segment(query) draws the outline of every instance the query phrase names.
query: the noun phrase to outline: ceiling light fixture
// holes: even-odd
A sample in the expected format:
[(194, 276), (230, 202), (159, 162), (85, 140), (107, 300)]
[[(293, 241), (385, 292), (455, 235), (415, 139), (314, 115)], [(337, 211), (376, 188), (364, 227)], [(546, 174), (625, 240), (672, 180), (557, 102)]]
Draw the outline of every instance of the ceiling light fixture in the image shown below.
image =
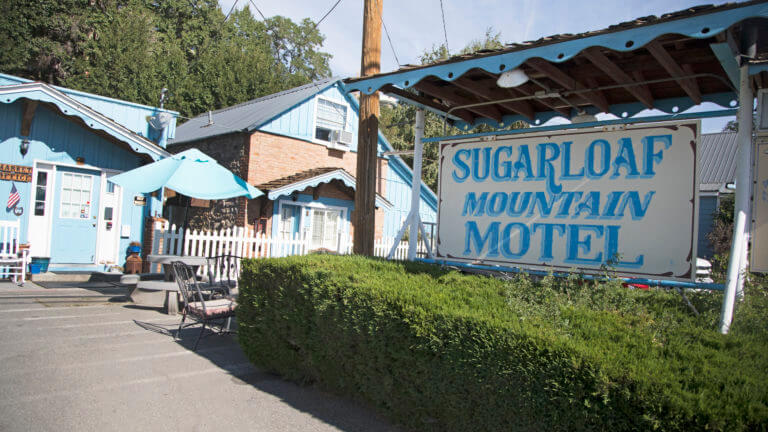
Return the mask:
[(511, 88), (519, 86), (527, 82), (529, 78), (521, 69), (517, 68), (505, 72), (500, 75), (497, 81), (497, 86), (504, 88)]

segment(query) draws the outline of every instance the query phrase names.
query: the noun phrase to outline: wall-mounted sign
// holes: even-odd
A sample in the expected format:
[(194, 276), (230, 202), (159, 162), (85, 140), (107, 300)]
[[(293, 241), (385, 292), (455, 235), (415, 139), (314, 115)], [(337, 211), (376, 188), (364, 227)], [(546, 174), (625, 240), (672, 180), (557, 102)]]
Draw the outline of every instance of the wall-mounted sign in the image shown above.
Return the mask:
[(7, 180), (21, 182), (31, 182), (32, 178), (32, 172), (33, 168), (30, 166), (25, 166), (6, 164), (0, 164), (0, 180)]
[(146, 206), (146, 197), (141, 195), (137, 195), (135, 196), (134, 197), (134, 205), (139, 206)]
[(505, 137), (445, 141), (440, 143), (440, 158), (437, 256), (443, 259), (566, 271), (572, 269), (587, 273), (600, 273), (607, 265), (624, 276), (690, 280), (695, 278), (697, 208), (696, 152), (700, 126), (698, 120), (672, 123), (635, 125), (606, 130), (599, 128), (554, 132), (541, 132)]

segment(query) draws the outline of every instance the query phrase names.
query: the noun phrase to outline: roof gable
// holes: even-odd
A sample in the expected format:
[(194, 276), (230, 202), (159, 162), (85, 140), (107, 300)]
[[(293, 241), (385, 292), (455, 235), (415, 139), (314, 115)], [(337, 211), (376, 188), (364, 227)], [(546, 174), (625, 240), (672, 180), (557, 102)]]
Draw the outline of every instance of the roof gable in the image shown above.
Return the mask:
[[(132, 102), (84, 92), (63, 87), (55, 86), (44, 83), (40, 83), (63, 94), (72, 99), (84, 105), (137, 134), (149, 139), (157, 139), (160, 145), (164, 146), (166, 139), (173, 138), (176, 127), (176, 120), (179, 114), (178, 112)], [(171, 120), (162, 135), (158, 137), (159, 133), (150, 126), (147, 120), (147, 116), (153, 116), (161, 113), (171, 114)], [(35, 81), (11, 75), (0, 73), (0, 87), (36, 83)]]
[(175, 138), (171, 144), (176, 144), (236, 132), (249, 132), (257, 129), (267, 122), (289, 110), (339, 81), (339, 78), (327, 78), (315, 82), (225, 108), (210, 112), (211, 123), (209, 119), (209, 113), (203, 113), (191, 119), (177, 128)]
[(22, 98), (48, 103), (54, 105), (66, 116), (74, 116), (79, 118), (91, 129), (102, 131), (119, 141), (127, 144), (134, 152), (149, 155), (154, 161), (170, 155), (167, 151), (153, 142), (109, 118), (88, 106), (72, 98), (53, 87), (39, 82), (31, 82), (26, 84), (8, 85), (0, 86), (0, 103), (12, 103)]

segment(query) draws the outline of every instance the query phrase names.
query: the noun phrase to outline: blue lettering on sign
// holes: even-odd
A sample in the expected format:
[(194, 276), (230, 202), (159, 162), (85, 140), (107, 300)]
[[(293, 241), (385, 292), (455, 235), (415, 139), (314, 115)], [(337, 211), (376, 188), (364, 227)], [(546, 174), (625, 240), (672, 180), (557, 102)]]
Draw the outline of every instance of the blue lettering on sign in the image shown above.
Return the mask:
[(507, 216), (514, 217), (520, 217), (525, 211), (527, 209), (530, 202), (531, 192), (525, 192), (522, 194), (522, 198), (518, 204), (518, 199), (521, 193), (519, 192), (510, 192), (509, 206), (507, 210)]
[(644, 156), (643, 163), (643, 177), (652, 177), (656, 174), (653, 168), (654, 164), (658, 164), (662, 162), (663, 158), (663, 150), (654, 153), (654, 145), (658, 140), (664, 145), (664, 149), (669, 149), (672, 144), (672, 140), (671, 135), (660, 135), (658, 136), (648, 136), (643, 139)]
[(479, 199), (476, 197), (475, 192), (469, 192), (465, 198), (465, 202), (462, 213), (462, 216), (470, 215), (477, 216), (482, 216), (485, 211), (486, 202), (488, 197), (488, 192), (484, 192), (481, 194)]
[[(500, 222), (492, 222), (489, 226), (484, 235), (481, 235), (476, 221), (467, 221), (465, 224), (466, 231), (464, 255), (479, 255), (485, 250), (487, 245), (488, 252), (483, 256), (491, 257), (495, 257), (499, 255), (498, 250), (499, 230)], [(473, 254), (472, 243), (475, 243), (475, 252)]]
[(546, 180), (546, 184), (547, 192), (551, 194), (559, 194), (562, 190), (562, 186), (555, 182), (555, 169), (552, 162), (558, 159), (560, 153), (560, 149), (556, 143), (543, 143), (537, 145), (538, 157), (538, 174), (535, 179), (542, 180)]
[[(591, 179), (596, 179), (600, 178), (606, 174), (610, 168), (610, 145), (605, 139), (599, 139), (594, 141), (587, 147), (586, 154), (586, 159), (587, 177)], [(596, 152), (600, 152), (600, 167), (598, 170), (595, 165)]]
[(455, 169), (452, 174), (452, 178), (458, 183), (462, 183), (468, 178), (470, 171), (469, 167), (464, 160), (461, 159), (462, 155), (465, 155), (465, 159), (468, 159), (471, 151), (464, 149), (458, 151), (454, 154), (453, 161), (454, 165), (462, 172), (459, 175)]
[[(523, 223), (515, 222), (506, 225), (502, 233), (502, 255), (509, 259), (519, 259), (525, 256), (530, 246), (530, 232), (527, 226)], [(512, 230), (516, 230), (515, 237), (519, 239), (517, 250), (513, 252), (511, 246), (513, 237)]]
[(561, 144), (561, 176), (561, 180), (578, 180), (584, 178), (584, 167), (582, 166), (580, 170), (576, 173), (571, 173), (571, 148), (572, 142), (567, 141), (562, 143)]

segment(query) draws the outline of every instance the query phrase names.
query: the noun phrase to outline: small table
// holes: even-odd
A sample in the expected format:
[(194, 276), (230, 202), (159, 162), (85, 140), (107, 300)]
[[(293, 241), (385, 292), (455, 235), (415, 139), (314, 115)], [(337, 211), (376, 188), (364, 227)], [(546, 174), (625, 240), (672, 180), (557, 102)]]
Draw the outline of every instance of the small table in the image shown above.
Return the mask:
[(133, 302), (138, 305), (151, 307), (166, 308), (166, 312), (170, 315), (174, 315), (178, 313), (179, 289), (176, 282), (155, 281), (140, 281), (132, 291), (130, 295)]
[(179, 261), (192, 267), (196, 271), (199, 266), (207, 264), (207, 258), (203, 257), (195, 256), (165, 255), (147, 255), (146, 260), (149, 262), (163, 265), (164, 275), (164, 280), (168, 282), (174, 281), (173, 273), (171, 264), (174, 262)]

